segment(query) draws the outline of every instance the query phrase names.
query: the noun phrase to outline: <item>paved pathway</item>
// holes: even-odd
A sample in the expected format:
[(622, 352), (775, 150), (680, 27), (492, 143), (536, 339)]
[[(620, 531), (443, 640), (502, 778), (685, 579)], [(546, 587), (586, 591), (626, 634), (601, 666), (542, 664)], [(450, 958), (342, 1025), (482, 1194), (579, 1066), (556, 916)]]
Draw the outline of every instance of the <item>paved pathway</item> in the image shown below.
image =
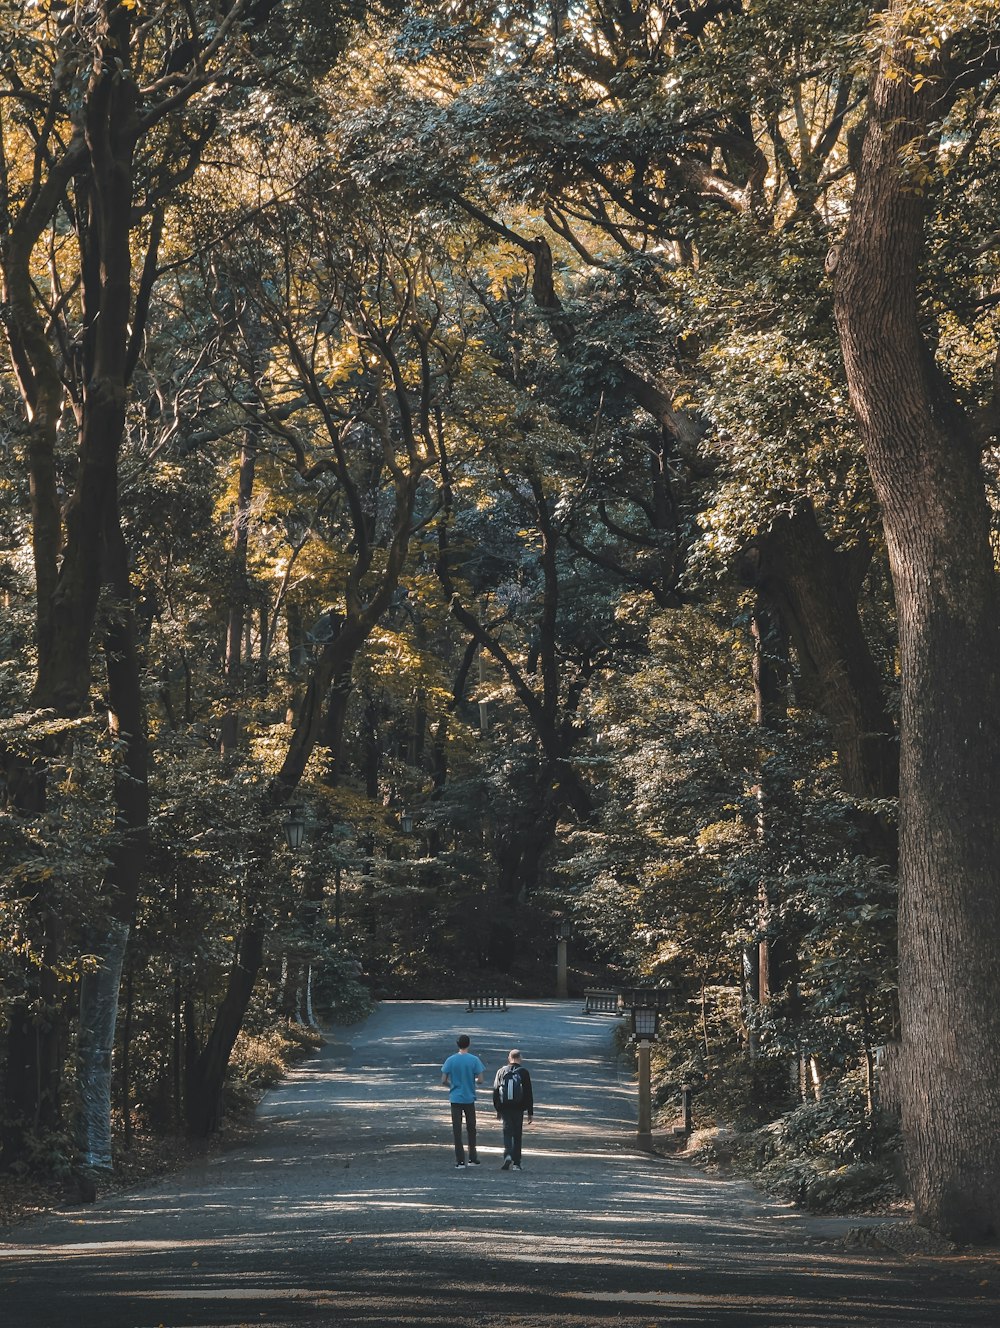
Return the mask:
[[(541, 1001), (468, 1017), (458, 1002), (386, 1002), (362, 1025), (346, 1030), (264, 1101), (255, 1142), (141, 1190), (52, 1216), (16, 1230), (0, 1248), (0, 1324), (8, 1328), (288, 1328), (292, 1325), (525, 1328), (649, 1328), (661, 1324), (727, 1328), (1000, 1325), (1000, 1286), (982, 1283), (982, 1264), (959, 1260), (908, 1260), (849, 1252), (837, 1243), (850, 1222), (805, 1217), (742, 1184), (709, 1179), (680, 1163), (634, 1152), (634, 1088), (619, 1078), (611, 1042), (612, 1018), (581, 1015), (578, 1002)], [(487, 1101), (480, 1106), (480, 1167), (455, 1170), (440, 1065), (463, 1030), (492, 1072), (516, 1044), (531, 1069), (538, 1104), (535, 1125), (525, 1132), (524, 1172), (500, 1172), (500, 1131)]]

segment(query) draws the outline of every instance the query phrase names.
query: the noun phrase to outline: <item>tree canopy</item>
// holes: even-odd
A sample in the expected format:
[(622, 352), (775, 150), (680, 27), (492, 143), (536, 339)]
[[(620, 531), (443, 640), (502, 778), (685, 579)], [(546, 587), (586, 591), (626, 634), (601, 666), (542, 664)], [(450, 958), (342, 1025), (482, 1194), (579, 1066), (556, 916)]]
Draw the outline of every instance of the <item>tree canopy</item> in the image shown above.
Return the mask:
[[(750, 0), (332, 4), (308, 0), (103, 0), (0, 3), (0, 276), (7, 357), (0, 379), (3, 626), (0, 1163), (15, 1166), (38, 1144), (97, 1168), (111, 1164), (113, 1130), (217, 1127), (227, 1067), (245, 1032), (382, 994), (451, 995), (484, 976), (532, 990), (548, 982), (554, 922), (572, 920), (581, 980), (668, 982), (676, 1000), (664, 1082), (743, 1083), (751, 1114), (766, 1120), (808, 1095), (859, 1084), (872, 1122), (880, 1047), (884, 1103), (898, 1103), (917, 1214), (945, 1233), (984, 1240), (1000, 1231), (1000, 1158), (981, 1143), (1000, 1091), (996, 1018), (998, 593), (997, 6), (991, 3)], [(289, 807), (307, 823), (303, 850), (283, 847)], [(961, 1111), (936, 1110), (953, 1075), (964, 1083)]]

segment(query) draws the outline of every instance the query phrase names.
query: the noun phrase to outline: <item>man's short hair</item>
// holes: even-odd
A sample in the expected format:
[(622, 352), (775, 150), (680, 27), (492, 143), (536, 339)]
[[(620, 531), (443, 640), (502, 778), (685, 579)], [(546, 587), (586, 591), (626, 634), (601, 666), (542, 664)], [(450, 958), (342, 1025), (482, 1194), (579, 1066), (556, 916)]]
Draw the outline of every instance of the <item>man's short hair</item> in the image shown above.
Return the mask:
[(512, 1063), (521, 1061), (521, 1054), (520, 1050), (515, 1048), (510, 1050), (508, 1054), (508, 1061)]
[(471, 1039), (468, 1034), (463, 1034), (458, 1036), (457, 1041), (458, 1048), (466, 1048), (470, 1045)]

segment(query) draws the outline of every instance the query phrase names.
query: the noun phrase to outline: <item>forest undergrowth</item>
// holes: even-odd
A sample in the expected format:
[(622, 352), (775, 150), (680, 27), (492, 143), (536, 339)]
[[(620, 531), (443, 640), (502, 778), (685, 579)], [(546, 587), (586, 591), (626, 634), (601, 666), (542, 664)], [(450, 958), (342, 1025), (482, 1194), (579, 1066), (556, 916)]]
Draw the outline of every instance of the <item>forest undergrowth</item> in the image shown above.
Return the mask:
[(271, 1024), (257, 1032), (242, 1031), (233, 1052), (225, 1092), (226, 1109), (220, 1129), (208, 1140), (193, 1140), (174, 1131), (158, 1128), (142, 1117), (132, 1122), (127, 1134), (120, 1110), (114, 1117), (114, 1168), (91, 1179), (95, 1188), (91, 1191), (65, 1159), (72, 1154), (68, 1140), (60, 1137), (47, 1140), (48, 1166), (39, 1165), (40, 1158), (25, 1159), (25, 1165), (0, 1174), (0, 1233), (53, 1209), (85, 1207), (96, 1198), (125, 1192), (159, 1177), (177, 1172), (195, 1160), (218, 1154), (247, 1143), (253, 1137), (255, 1109), (266, 1092), (280, 1083), (291, 1067), (316, 1052), (323, 1042), (320, 1030), (292, 1022)]

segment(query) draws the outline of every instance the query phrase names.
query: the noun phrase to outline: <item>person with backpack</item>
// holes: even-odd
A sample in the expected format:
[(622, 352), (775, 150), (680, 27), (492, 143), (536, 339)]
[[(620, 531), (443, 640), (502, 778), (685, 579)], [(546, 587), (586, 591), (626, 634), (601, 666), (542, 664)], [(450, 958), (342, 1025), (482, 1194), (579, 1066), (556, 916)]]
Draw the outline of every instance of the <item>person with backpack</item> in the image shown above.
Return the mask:
[(462, 1126), (464, 1116), (468, 1140), (468, 1165), (479, 1165), (476, 1147), (476, 1135), (475, 1086), (481, 1079), (486, 1067), (480, 1059), (469, 1050), (471, 1040), (468, 1034), (461, 1034), (457, 1040), (458, 1052), (448, 1057), (442, 1067), (442, 1085), (449, 1088), (455, 1151), (457, 1168), (463, 1168), (467, 1166), (463, 1147)]
[(530, 1125), (533, 1119), (533, 1092), (530, 1076), (523, 1064), (520, 1050), (513, 1049), (508, 1052), (507, 1064), (501, 1067), (494, 1080), (493, 1099), (498, 1118), (503, 1124), (504, 1157), (501, 1169), (521, 1171), (522, 1133), (525, 1115)]

